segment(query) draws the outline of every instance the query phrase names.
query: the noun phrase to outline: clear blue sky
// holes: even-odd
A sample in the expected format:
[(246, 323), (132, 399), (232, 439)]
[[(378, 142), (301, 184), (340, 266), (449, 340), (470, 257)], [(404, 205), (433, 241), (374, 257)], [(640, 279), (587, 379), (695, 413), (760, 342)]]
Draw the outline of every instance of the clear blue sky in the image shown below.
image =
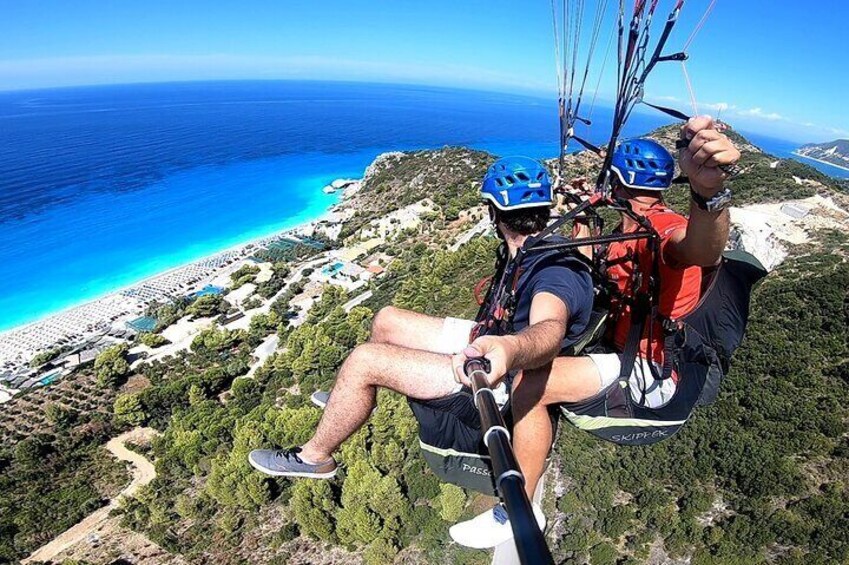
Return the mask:
[[(554, 89), (554, 61), (549, 0), (279, 0), (269, 1), (121, 0), (0, 0), (0, 90), (91, 84), (216, 79), (286, 78), (384, 81), (551, 94)], [(723, 117), (740, 128), (802, 141), (849, 137), (849, 59), (846, 48), (849, 1), (831, 0), (797, 3), (756, 0), (719, 0), (707, 25), (693, 44), (688, 68), (702, 113), (714, 113), (724, 104)], [(691, 111), (690, 97), (679, 64), (670, 64), (651, 77), (646, 96)], [(710, 0), (689, 0), (671, 44), (681, 47)], [(672, 0), (661, 0), (658, 20), (665, 18)], [(601, 89), (609, 97), (613, 87), (608, 80)]]

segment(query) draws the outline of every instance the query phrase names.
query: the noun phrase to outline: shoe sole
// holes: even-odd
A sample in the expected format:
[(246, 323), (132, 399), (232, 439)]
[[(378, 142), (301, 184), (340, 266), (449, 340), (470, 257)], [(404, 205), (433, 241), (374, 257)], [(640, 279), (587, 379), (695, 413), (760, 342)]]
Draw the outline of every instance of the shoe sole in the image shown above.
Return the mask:
[[(451, 538), (457, 545), (471, 549), (486, 550), (494, 549), (505, 543), (514, 539), (512, 534), (507, 538), (496, 543), (482, 544), (476, 544), (475, 542), (465, 543), (457, 539), (452, 531), (453, 527), (449, 528), (449, 535)], [(547, 525), (547, 521), (545, 521), (541, 524), (537, 523), (540, 529), (544, 534)]]
[(338, 467), (331, 472), (323, 473), (293, 472), (284, 472), (274, 471), (264, 467), (254, 461), (252, 457), (248, 456), (249, 464), (256, 470), (270, 476), (291, 477), (305, 478), (326, 479), (332, 478), (337, 474)]

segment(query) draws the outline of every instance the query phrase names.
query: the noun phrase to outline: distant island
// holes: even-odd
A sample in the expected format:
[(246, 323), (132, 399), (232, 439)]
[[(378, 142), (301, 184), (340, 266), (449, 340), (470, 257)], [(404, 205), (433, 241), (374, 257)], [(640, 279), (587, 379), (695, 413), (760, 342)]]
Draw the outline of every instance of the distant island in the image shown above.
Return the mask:
[(808, 144), (801, 147), (794, 152), (796, 155), (828, 164), (845, 170), (849, 170), (849, 140), (845, 139), (825, 143), (817, 144)]

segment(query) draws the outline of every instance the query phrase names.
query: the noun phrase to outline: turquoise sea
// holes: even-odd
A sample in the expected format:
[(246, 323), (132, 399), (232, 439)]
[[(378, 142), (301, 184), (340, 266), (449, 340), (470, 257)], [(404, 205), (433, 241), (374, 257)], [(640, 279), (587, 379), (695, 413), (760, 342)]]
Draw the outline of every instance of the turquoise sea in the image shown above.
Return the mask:
[[(538, 158), (554, 156), (558, 150), (555, 101), (502, 94), (409, 86), (308, 82), (213, 82), (95, 87), (0, 93), (0, 330), (27, 323), (236, 244), (316, 218), (336, 201), (320, 189), (336, 178), (361, 176), (366, 166), (381, 152), (466, 145), (501, 154), (524, 154)], [(635, 114), (625, 135), (637, 135), (667, 122), (663, 116)], [(610, 110), (599, 108), (589, 138), (600, 143), (608, 130)]]

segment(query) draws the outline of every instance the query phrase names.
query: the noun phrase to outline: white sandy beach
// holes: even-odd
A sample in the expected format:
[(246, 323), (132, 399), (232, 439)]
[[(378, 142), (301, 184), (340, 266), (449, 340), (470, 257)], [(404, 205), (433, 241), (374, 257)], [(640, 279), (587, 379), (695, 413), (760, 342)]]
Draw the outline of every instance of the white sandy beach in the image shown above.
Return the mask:
[(201, 288), (223, 274), (236, 269), (257, 249), (282, 238), (312, 233), (314, 225), (333, 219), (339, 208), (337, 203), (317, 218), (272, 234), (258, 237), (222, 250), (190, 263), (156, 274), (87, 302), (61, 311), (30, 323), (0, 332), (0, 371), (24, 367), (38, 352), (64, 345), (76, 345), (108, 331), (113, 327), (143, 314), (146, 306), (155, 301), (166, 301), (192, 292)]
[(846, 167), (822, 160), (803, 155), (795, 151), (791, 153), (795, 156), (808, 160), (813, 161), (833, 167), (842, 170), (849, 172), (849, 167)]

